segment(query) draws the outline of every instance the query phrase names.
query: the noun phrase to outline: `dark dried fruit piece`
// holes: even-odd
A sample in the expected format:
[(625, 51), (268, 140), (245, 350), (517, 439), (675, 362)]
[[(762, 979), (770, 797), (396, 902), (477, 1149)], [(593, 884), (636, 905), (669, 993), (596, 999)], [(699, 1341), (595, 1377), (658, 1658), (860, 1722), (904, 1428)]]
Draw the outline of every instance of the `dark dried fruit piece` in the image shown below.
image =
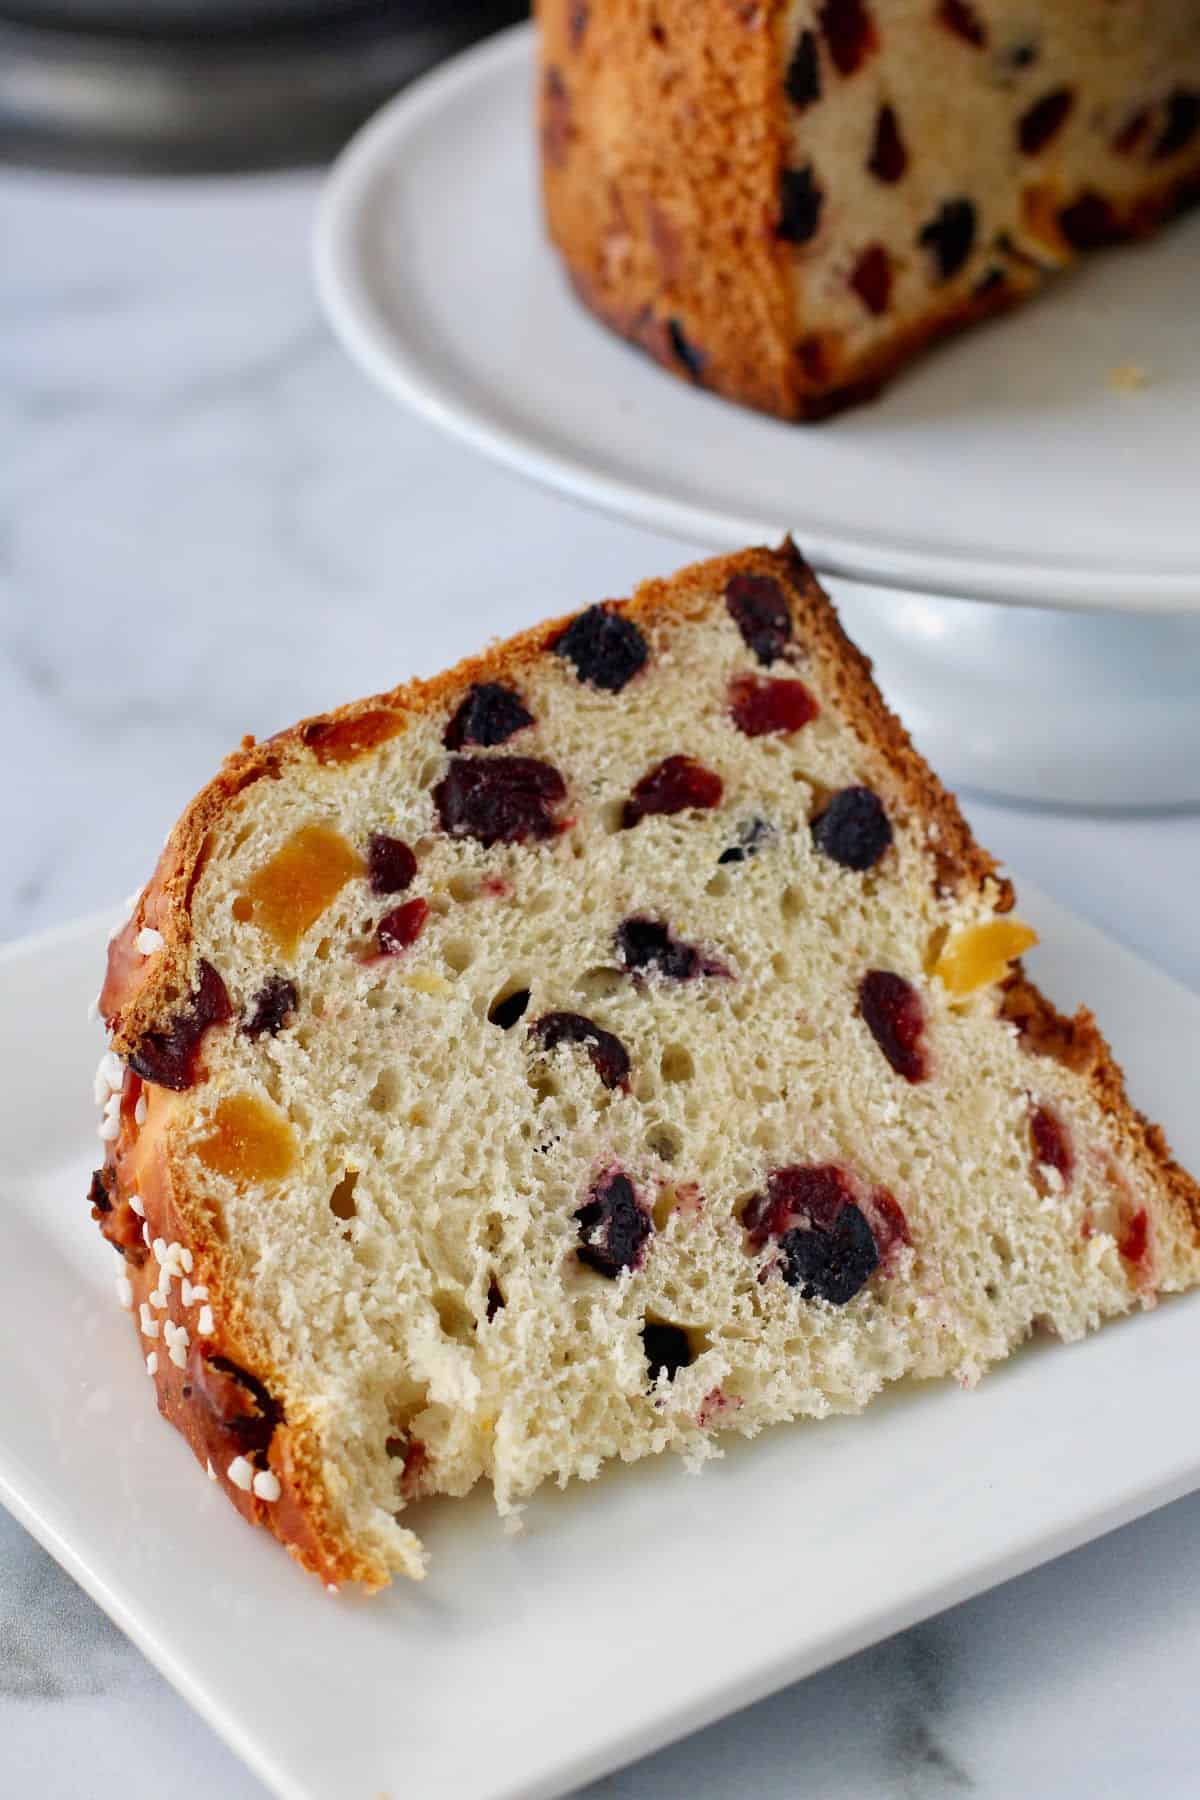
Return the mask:
[(1067, 242), (1076, 249), (1085, 250), (1098, 248), (1118, 242), (1122, 236), (1121, 228), (1112, 207), (1106, 198), (1097, 192), (1088, 190), (1084, 192), (1078, 199), (1058, 212), (1058, 223)]
[(754, 1248), (761, 1249), (771, 1237), (779, 1237), (792, 1226), (827, 1230), (846, 1206), (854, 1203), (854, 1192), (844, 1171), (834, 1164), (820, 1165), (791, 1165), (769, 1172), (766, 1193), (753, 1195), (742, 1210), (741, 1222)]
[(240, 1029), (247, 1036), (255, 1040), (265, 1034), (275, 1037), (298, 1007), (298, 991), (294, 982), (280, 975), (274, 975), (268, 978), (251, 1002)]
[(690, 1366), (693, 1359), (691, 1347), (687, 1332), (679, 1326), (653, 1321), (646, 1319), (641, 1333), (651, 1381), (655, 1384), (660, 1373), (665, 1372), (670, 1381), (680, 1369)]
[(908, 166), (908, 154), (900, 133), (896, 114), (891, 105), (884, 104), (879, 110), (872, 147), (867, 164), (869, 171), (885, 184), (894, 184), (902, 178)]
[(377, 930), (377, 940), (380, 955), (396, 955), (412, 944), (420, 935), (428, 918), (429, 908), (427, 901), (422, 898), (414, 898), (389, 912), (379, 923)]
[(767, 821), (761, 818), (753, 818), (741, 827), (738, 844), (725, 849), (717, 859), (720, 865), (739, 863), (756, 854), (759, 849), (776, 836), (775, 828)]
[(1024, 155), (1034, 155), (1041, 151), (1063, 126), (1074, 105), (1074, 94), (1070, 88), (1059, 88), (1048, 93), (1030, 107), (1019, 119), (1017, 125), (1017, 140), (1019, 148)]
[(550, 810), (566, 798), (566, 785), (560, 773), (547, 763), (530, 758), (511, 756), (472, 757), (452, 756), (445, 777), (433, 788), (433, 798), (443, 830), (454, 836), (472, 836), (487, 848), (497, 843), (517, 843), (529, 838), (544, 839), (555, 835), (562, 827)]
[(1151, 122), (1151, 113), (1148, 108), (1142, 107), (1133, 113), (1126, 123), (1112, 140), (1112, 148), (1117, 154), (1131, 155), (1138, 149), (1145, 137)]
[(728, 976), (729, 972), (718, 960), (707, 955), (691, 944), (675, 939), (665, 923), (644, 917), (631, 917), (622, 922), (616, 933), (616, 946), (624, 967), (630, 972), (643, 973), (653, 970), (670, 979), (685, 981), (704, 976)]
[(941, 0), (938, 15), (940, 21), (945, 27), (971, 45), (977, 48), (985, 47), (987, 39), (986, 29), (967, 0)]
[(872, 316), (879, 316), (886, 312), (890, 302), (892, 281), (891, 259), (882, 244), (872, 244), (861, 253), (850, 275), (850, 285)]
[(823, 202), (823, 194), (816, 182), (811, 164), (801, 169), (786, 169), (781, 172), (780, 209), (776, 229), (779, 239), (796, 244), (805, 244), (812, 239), (818, 228)]
[(619, 692), (646, 665), (647, 645), (637, 625), (621, 613), (603, 605), (594, 605), (578, 615), (554, 641), (551, 648), (572, 663), (580, 679), (604, 691)]
[(869, 1205), (869, 1219), (881, 1262), (885, 1264), (894, 1251), (912, 1242), (906, 1215), (897, 1201), (886, 1189), (878, 1188), (871, 1195)]
[(691, 809), (705, 810), (719, 806), (723, 791), (721, 778), (688, 755), (674, 755), (653, 766), (637, 783), (623, 809), (622, 828), (627, 829), (636, 826), (643, 817), (652, 814), (672, 814)]
[(798, 110), (804, 110), (820, 98), (821, 88), (818, 43), (814, 32), (806, 29), (801, 33), (789, 64), (785, 78), (785, 90), (788, 98)]
[(918, 244), (932, 255), (939, 280), (948, 280), (960, 271), (969, 258), (974, 245), (976, 230), (976, 209), (968, 199), (954, 199), (943, 204), (936, 215), (918, 232)]
[(493, 1320), (497, 1312), (503, 1309), (506, 1303), (501, 1289), (495, 1276), (490, 1277), (486, 1303), (486, 1318), (489, 1323)]
[(1122, 1258), (1134, 1264), (1141, 1263), (1147, 1255), (1149, 1247), (1149, 1219), (1147, 1211), (1143, 1208), (1133, 1215), (1124, 1228), (1118, 1243), (1118, 1251)]
[(442, 740), (447, 749), (458, 750), (469, 744), (492, 747), (505, 743), (517, 732), (533, 724), (533, 717), (516, 691), (502, 684), (489, 682), (472, 684), (447, 725)]
[(562, 168), (565, 164), (573, 130), (570, 98), (560, 71), (552, 66), (544, 73), (541, 125), (541, 140), (544, 159), (547, 165), (553, 168)]
[(818, 716), (819, 706), (809, 689), (799, 679), (767, 678), (747, 674), (735, 676), (729, 683), (730, 707), (734, 723), (740, 731), (751, 737), (796, 731)]
[(1165, 122), (1151, 152), (1152, 159), (1161, 160), (1178, 153), (1189, 145), (1200, 129), (1200, 93), (1178, 87), (1168, 95)]
[(277, 1424), (284, 1421), (284, 1411), (261, 1381), (227, 1357), (205, 1355), (198, 1341), (194, 1341), (189, 1352), (187, 1366), (189, 1383), (221, 1433), (243, 1454), (265, 1451)]
[(146, 1032), (128, 1059), (130, 1068), (148, 1082), (176, 1091), (182, 1091), (193, 1085), (198, 1078), (201, 1041), (204, 1033), (210, 1026), (226, 1023), (232, 1016), (233, 1010), (223, 979), (211, 964), (203, 960), (199, 963), (199, 980), (189, 999), (165, 1027)]
[(891, 825), (879, 796), (866, 786), (852, 786), (835, 793), (812, 822), (812, 836), (817, 848), (843, 866), (861, 872), (875, 865), (890, 845), (893, 837)]
[(526, 987), (515, 991), (493, 1004), (488, 1013), (489, 1022), (506, 1031), (519, 1021), (527, 1009), (530, 998), (530, 992)]
[(760, 664), (768, 666), (785, 654), (792, 638), (792, 619), (786, 596), (779, 583), (769, 576), (740, 573), (731, 578), (724, 590), (726, 607), (747, 646)]
[(913, 986), (897, 973), (872, 969), (861, 980), (858, 995), (858, 1010), (892, 1068), (910, 1083), (918, 1083), (928, 1076), (927, 1062), (923, 1042), (924, 1014), (919, 995)]
[(859, 1206), (849, 1201), (827, 1227), (788, 1230), (780, 1240), (783, 1263), (783, 1279), (789, 1286), (800, 1287), (802, 1299), (820, 1298), (839, 1307), (848, 1303), (862, 1288), (879, 1265), (879, 1252), (871, 1229)]
[(597, 1026), (592, 1020), (581, 1014), (558, 1010), (542, 1015), (531, 1028), (542, 1048), (549, 1052), (561, 1044), (583, 1044), (597, 1074), (606, 1088), (617, 1089), (627, 1085), (630, 1067), (630, 1059), (624, 1045), (617, 1036)]
[(864, 0), (826, 0), (818, 9), (817, 17), (836, 68), (844, 76), (853, 74), (878, 47), (878, 35)]
[(1048, 1167), (1056, 1170), (1061, 1177), (1064, 1189), (1069, 1186), (1074, 1167), (1074, 1156), (1065, 1126), (1055, 1114), (1044, 1106), (1038, 1106), (1032, 1114), (1030, 1124), (1035, 1163), (1038, 1168)]
[(667, 320), (667, 335), (673, 354), (694, 381), (701, 383), (707, 359), (704, 354), (687, 338), (679, 321), (674, 318)]
[(645, 1244), (652, 1232), (652, 1223), (638, 1203), (632, 1181), (623, 1173), (615, 1171), (600, 1178), (590, 1190), (589, 1200), (574, 1213), (582, 1240), (576, 1253), (580, 1260), (606, 1278), (615, 1279), (623, 1270), (635, 1268), (642, 1258)]
[(567, 30), (569, 47), (574, 51), (579, 49), (583, 41), (589, 20), (590, 8), (587, 0), (569, 0), (567, 12)]

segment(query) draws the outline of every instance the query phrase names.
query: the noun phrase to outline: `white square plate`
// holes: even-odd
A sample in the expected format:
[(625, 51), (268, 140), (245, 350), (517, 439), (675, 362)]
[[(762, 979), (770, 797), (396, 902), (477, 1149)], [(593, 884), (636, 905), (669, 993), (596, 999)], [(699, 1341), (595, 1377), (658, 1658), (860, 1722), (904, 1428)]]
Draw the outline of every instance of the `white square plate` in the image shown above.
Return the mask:
[[(98, 983), (108, 921), (94, 921), (0, 952), (0, 1297), (0, 1496), (275, 1792), (292, 1800), (435, 1796), (440, 1800), (532, 1800), (564, 1791), (908, 1624), (1200, 1486), (1200, 1441), (1194, 1425), (1200, 1296), (1177, 1299), (1073, 1347), (1030, 1347), (966, 1395), (951, 1385), (905, 1388), (876, 1401), (863, 1418), (777, 1430), (691, 1478), (673, 1461), (610, 1471), (594, 1485), (536, 1500), (520, 1537), (505, 1537), (485, 1495), (423, 1508), (417, 1523), (434, 1556), (431, 1578), (369, 1600), (330, 1597), (267, 1537), (246, 1529), (154, 1410), (135, 1340), (113, 1294), (115, 1260), (88, 1220), (84, 1192), (99, 1149), (89, 1091), (100, 1039), (84, 1014)], [(1196, 1077), (1200, 1000), (1026, 887), (1021, 908), (1043, 934), (1032, 967), (1062, 1007), (1090, 998), (1128, 1071), (1134, 1098), (1162, 1119), (1184, 1163), (1200, 1165)]]

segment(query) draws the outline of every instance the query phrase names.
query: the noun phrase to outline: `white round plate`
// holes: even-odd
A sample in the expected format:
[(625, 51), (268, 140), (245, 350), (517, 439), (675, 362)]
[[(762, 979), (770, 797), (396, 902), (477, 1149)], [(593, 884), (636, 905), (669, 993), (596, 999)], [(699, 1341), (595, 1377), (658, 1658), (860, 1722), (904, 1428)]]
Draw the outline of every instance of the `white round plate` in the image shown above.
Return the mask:
[[(532, 28), (522, 26), (483, 43), (401, 94), (360, 133), (333, 168), (317, 221), (316, 262), (321, 299), (347, 349), (386, 390), (479, 449), (574, 497), (661, 531), (724, 549), (790, 532), (821, 571), (923, 592), (1075, 608), (1163, 612), (1200, 611), (1200, 217), (1180, 223), (1146, 246), (1104, 253), (1028, 307), (933, 352), (874, 403), (817, 426), (788, 426), (682, 384), (595, 322), (573, 298), (542, 232), (532, 141)], [(1113, 387), (1108, 372), (1131, 363), (1146, 368), (1148, 384), (1131, 392)]]

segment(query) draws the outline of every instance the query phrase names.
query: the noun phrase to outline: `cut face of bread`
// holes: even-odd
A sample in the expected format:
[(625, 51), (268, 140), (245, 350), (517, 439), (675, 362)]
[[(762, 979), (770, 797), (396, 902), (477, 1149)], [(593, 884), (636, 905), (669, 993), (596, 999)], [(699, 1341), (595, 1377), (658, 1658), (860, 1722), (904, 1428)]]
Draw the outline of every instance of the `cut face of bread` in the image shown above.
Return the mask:
[(680, 376), (784, 417), (817, 417), (868, 395), (929, 340), (1015, 303), (1085, 251), (1145, 232), (1200, 193), (1200, 13), (1193, 0), (921, 0), (771, 0), (749, 7), (718, 0), (541, 1), (541, 138), (548, 229), (584, 302)]
[(525, 636), (445, 675), (330, 714), (234, 755), (176, 826), (156, 874), (112, 948), (101, 1008), (113, 1036), (97, 1077), (107, 1155), (90, 1194), (164, 1412), (236, 1504), (330, 1583), (422, 1573), (422, 1547), (402, 1521), (408, 1501), (490, 1482), (506, 1515), (543, 1482), (595, 1477), (604, 1463), (674, 1449), (694, 1464), (717, 1452), (722, 1433), (857, 1409), (897, 1377), (950, 1375), (967, 1384), (1041, 1325), (1067, 1339), (1198, 1278), (1198, 1192), (1136, 1113), (1089, 1015), (1059, 1019), (1014, 963), (1033, 936), (1011, 913), (1011, 892), (883, 704), (814, 578), (790, 546), (710, 562)]

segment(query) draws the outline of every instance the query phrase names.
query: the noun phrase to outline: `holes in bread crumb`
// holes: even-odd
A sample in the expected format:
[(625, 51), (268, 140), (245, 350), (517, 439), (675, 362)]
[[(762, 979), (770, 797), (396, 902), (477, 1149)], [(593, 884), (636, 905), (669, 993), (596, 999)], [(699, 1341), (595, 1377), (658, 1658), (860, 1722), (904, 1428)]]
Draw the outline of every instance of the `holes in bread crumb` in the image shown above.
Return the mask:
[(451, 939), (442, 947), (442, 955), (448, 966), (457, 973), (464, 973), (469, 967), (474, 959), (475, 947), (468, 939)]
[(667, 1123), (660, 1122), (653, 1125), (647, 1130), (644, 1141), (648, 1150), (665, 1162), (670, 1163), (674, 1162), (682, 1148), (682, 1135)]
[(771, 968), (776, 977), (782, 981), (786, 981), (790, 978), (791, 970), (789, 959), (783, 952), (776, 952), (771, 959)]
[(528, 1008), (530, 997), (530, 990), (524, 977), (509, 979), (496, 994), (488, 1007), (487, 1016), (489, 1022), (507, 1032), (520, 1020)]
[(613, 997), (625, 988), (626, 982), (621, 972), (610, 966), (597, 966), (585, 971), (577, 980), (576, 991), (586, 999), (604, 999)]
[(330, 1210), (337, 1218), (344, 1221), (357, 1217), (357, 1207), (354, 1195), (358, 1177), (358, 1170), (347, 1169), (330, 1194), (329, 1201)]
[(683, 1044), (673, 1043), (665, 1046), (660, 1059), (660, 1068), (663, 1079), (668, 1082), (676, 1083), (689, 1082), (694, 1079), (696, 1071), (694, 1061), (688, 1049)]
[(460, 1294), (451, 1290), (438, 1290), (433, 1297), (434, 1305), (443, 1334), (455, 1342), (469, 1345), (475, 1342), (477, 1321), (466, 1306)]
[(315, 951), (315, 959), (322, 962), (328, 961), (332, 947), (332, 939), (326, 935), (319, 942)]
[(451, 877), (447, 885), (449, 893), (457, 902), (468, 902), (475, 900), (480, 895), (481, 877), (476, 872), (464, 872)]
[(375, 1111), (381, 1113), (392, 1113), (398, 1108), (402, 1090), (398, 1073), (393, 1068), (384, 1068), (379, 1074), (367, 1098), (367, 1104)]
[(444, 757), (439, 754), (425, 758), (417, 778), (418, 786), (422, 788), (430, 788), (444, 771), (445, 763)]
[(239, 895), (233, 900), (231, 908), (234, 919), (240, 923), (247, 923), (253, 918), (253, 902), (246, 895)]
[(785, 921), (791, 923), (803, 916), (804, 910), (803, 897), (800, 890), (791, 884), (783, 889), (780, 899), (780, 910)]
[(499, 1311), (503, 1310), (506, 1304), (505, 1298), (496, 1277), (493, 1273), (490, 1277), (486, 1300), (486, 1319), (489, 1324)]
[(548, 890), (538, 890), (528, 895), (524, 901), (524, 909), (526, 916), (538, 916), (551, 909), (554, 903), (554, 894)]

